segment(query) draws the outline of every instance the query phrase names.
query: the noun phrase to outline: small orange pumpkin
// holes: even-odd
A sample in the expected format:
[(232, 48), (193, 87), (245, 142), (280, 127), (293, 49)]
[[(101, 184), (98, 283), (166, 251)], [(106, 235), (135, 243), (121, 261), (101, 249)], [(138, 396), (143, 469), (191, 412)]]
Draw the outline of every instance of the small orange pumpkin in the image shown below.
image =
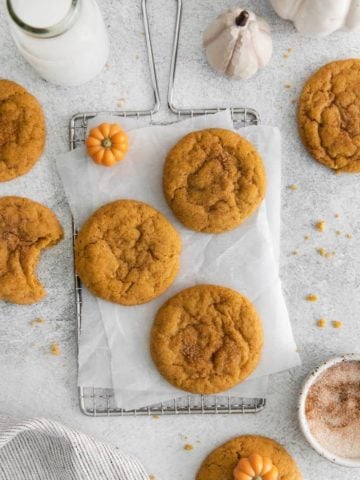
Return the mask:
[(128, 150), (128, 137), (118, 124), (113, 124), (103, 123), (98, 126), (91, 129), (89, 134), (85, 142), (89, 156), (98, 164), (105, 166), (111, 166), (123, 159)]
[(271, 458), (262, 456), (258, 454), (253, 454), (246, 458), (242, 458), (238, 463), (233, 472), (234, 480), (278, 480), (279, 474), (277, 467), (273, 465)]

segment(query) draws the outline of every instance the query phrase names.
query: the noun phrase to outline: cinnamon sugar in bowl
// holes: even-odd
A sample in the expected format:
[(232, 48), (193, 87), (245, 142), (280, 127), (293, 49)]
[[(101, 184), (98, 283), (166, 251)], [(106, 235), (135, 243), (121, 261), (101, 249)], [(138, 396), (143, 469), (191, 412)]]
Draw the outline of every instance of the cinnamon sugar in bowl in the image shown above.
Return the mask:
[(350, 354), (339, 357), (331, 358), (318, 367), (305, 381), (299, 402), (299, 418), (301, 428), (307, 440), (318, 453), (329, 460), (340, 465), (351, 467), (360, 467), (360, 354)]

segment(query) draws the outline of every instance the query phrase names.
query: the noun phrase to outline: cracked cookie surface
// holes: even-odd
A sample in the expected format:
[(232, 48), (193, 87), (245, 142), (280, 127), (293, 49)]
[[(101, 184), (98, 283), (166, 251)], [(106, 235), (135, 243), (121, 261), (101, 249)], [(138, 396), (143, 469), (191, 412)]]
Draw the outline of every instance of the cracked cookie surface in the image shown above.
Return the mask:
[(360, 58), (331, 62), (319, 69), (306, 83), (300, 97), (298, 108), (298, 124), (300, 135), (307, 150), (317, 161), (339, 172), (360, 172)]
[(260, 358), (263, 342), (263, 337), (261, 321), (253, 305), (241, 294), (231, 289), (215, 285), (198, 285), (193, 287), (183, 290), (167, 301), (158, 311), (151, 331), (151, 354), (155, 364), (160, 372), (170, 383), (179, 388), (193, 393), (208, 394), (227, 390), (244, 380), (256, 367)]
[(26, 89), (12, 81), (0, 79), (0, 181), (7, 181), (13, 179), (26, 173), (32, 168), (43, 152), (45, 141), (45, 123), (43, 111), (38, 101)]
[(239, 225), (257, 209), (265, 195), (266, 185), (266, 176), (262, 160), (254, 146), (241, 136), (231, 131), (222, 129), (208, 129), (190, 133), (181, 139), (171, 150), (168, 154), (165, 162), (163, 174), (163, 189), (167, 201), (176, 216), (184, 225), (193, 230), (208, 233), (220, 233), (233, 229)]
[(82, 227), (76, 240), (75, 257), (77, 271), (83, 283), (93, 294), (110, 301), (124, 305), (136, 305), (145, 303), (162, 294), (173, 282), (178, 272), (181, 246), (181, 240), (176, 230), (161, 213), (145, 203), (133, 200), (119, 200), (105, 205), (92, 214)]
[(48, 208), (41, 204), (22, 197), (9, 196), (0, 198), (0, 299), (17, 304), (30, 304), (41, 300), (45, 295), (45, 291), (36, 276), (36, 268), (41, 251), (58, 243), (63, 237), (63, 230), (54, 213)]
[(272, 461), (279, 471), (279, 480), (301, 480), (302, 476), (295, 462), (283, 446), (271, 439), (266, 437), (251, 435), (245, 435), (234, 438), (212, 451), (204, 461), (201, 466), (196, 476), (196, 480), (233, 480), (233, 471), (240, 459), (248, 457), (252, 454), (256, 453), (264, 457), (269, 457)]

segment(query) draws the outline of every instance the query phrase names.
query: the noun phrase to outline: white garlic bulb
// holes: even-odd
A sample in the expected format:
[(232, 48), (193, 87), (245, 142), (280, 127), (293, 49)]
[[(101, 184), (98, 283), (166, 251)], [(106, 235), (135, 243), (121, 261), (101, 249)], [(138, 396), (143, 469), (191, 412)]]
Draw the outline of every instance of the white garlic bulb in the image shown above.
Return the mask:
[(224, 12), (218, 16), (215, 21), (206, 28), (203, 35), (203, 43), (209, 64), (217, 71), (236, 79), (246, 79), (251, 77), (261, 68), (267, 65), (271, 58), (272, 54), (272, 42), (269, 25), (264, 19), (256, 16), (253, 12), (239, 8)]

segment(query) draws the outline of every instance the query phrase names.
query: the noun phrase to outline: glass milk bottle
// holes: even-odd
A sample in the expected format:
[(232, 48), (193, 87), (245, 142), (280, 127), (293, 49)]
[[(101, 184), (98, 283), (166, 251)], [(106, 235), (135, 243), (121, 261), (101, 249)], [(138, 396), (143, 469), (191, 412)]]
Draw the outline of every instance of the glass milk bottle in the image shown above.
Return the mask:
[(109, 42), (104, 22), (98, 6), (95, 0), (7, 0), (7, 9), (11, 33), (16, 44), (23, 57), (27, 60), (42, 77), (52, 83), (65, 86), (73, 86), (82, 84), (90, 80), (100, 72), (107, 60), (109, 52)]

